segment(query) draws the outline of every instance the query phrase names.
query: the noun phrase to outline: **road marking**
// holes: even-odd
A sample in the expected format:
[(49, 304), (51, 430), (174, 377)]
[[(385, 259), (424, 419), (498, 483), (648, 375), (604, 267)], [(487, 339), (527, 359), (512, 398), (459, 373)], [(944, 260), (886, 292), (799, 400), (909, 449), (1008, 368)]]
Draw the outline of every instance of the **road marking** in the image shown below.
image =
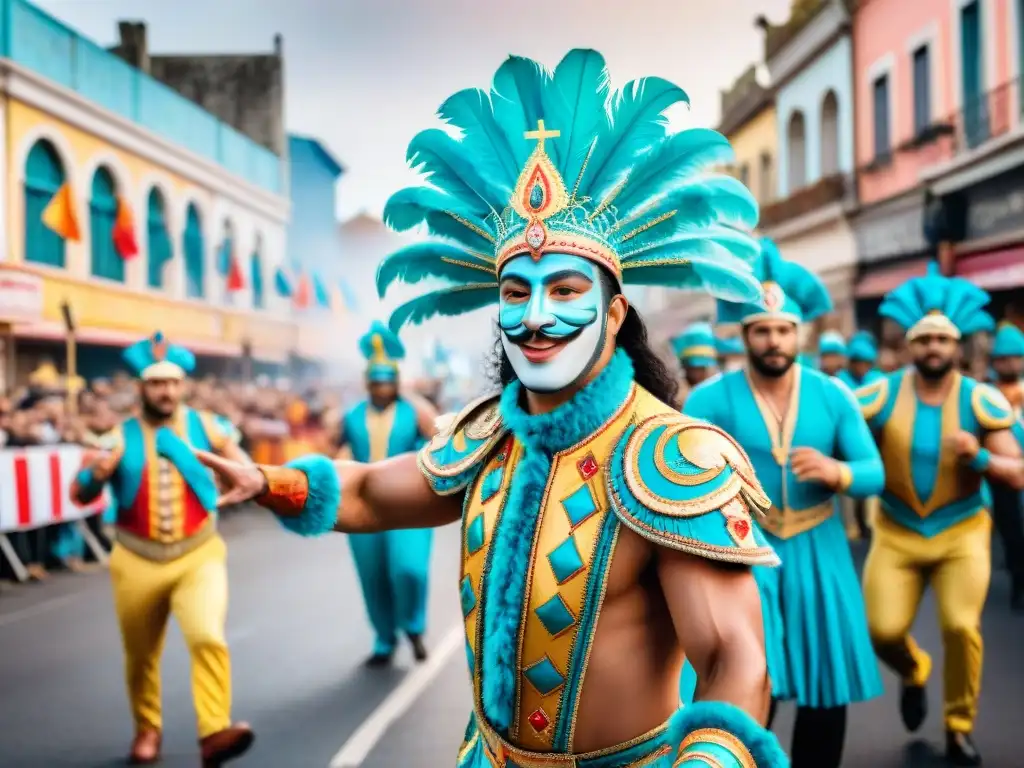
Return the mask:
[(328, 768), (359, 768), (375, 745), (379, 742), (389, 727), (410, 707), (442, 670), (453, 654), (457, 652), (463, 641), (463, 629), (460, 625), (453, 628), (433, 651), (427, 661), (406, 675), (402, 681), (381, 703), (359, 727), (332, 758)]
[(77, 593), (49, 599), (37, 604), (18, 609), (4, 615), (0, 615), (0, 627), (6, 626), (14, 623), (20, 620), (36, 615), (46, 613), (63, 605), (82, 599), (81, 593)]

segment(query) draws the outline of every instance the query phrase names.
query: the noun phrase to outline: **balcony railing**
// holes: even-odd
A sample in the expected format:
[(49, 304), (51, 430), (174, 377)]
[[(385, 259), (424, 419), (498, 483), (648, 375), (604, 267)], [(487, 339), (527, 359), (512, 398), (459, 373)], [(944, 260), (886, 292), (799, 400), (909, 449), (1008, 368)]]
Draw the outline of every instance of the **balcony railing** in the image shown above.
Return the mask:
[(181, 95), (85, 38), (25, 0), (0, 0), (0, 55), (49, 80), (76, 92), (84, 98), (141, 126), (168, 141), (191, 151), (258, 186), (273, 192), (281, 192), (281, 158), (218, 119)]
[(838, 173), (823, 178), (812, 184), (797, 190), (786, 198), (761, 207), (760, 220), (760, 227), (772, 227), (831, 204), (846, 201), (853, 191), (850, 177), (846, 174)]

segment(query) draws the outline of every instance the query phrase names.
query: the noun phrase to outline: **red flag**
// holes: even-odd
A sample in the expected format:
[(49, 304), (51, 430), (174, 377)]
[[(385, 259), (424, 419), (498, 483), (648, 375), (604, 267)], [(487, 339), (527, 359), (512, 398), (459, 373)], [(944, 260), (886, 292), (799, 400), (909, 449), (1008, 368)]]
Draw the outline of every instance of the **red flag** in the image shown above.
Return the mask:
[(113, 239), (116, 250), (123, 260), (129, 260), (137, 255), (139, 251), (137, 240), (135, 234), (134, 216), (129, 205), (121, 196), (117, 198), (117, 214), (113, 229)]
[(312, 288), (308, 274), (302, 273), (299, 277), (295, 292), (293, 298), (293, 306), (299, 309), (306, 309), (310, 306), (312, 297)]
[(226, 283), (227, 292), (236, 292), (244, 289), (245, 285), (245, 281), (241, 267), (233, 251), (229, 255), (229, 268)]

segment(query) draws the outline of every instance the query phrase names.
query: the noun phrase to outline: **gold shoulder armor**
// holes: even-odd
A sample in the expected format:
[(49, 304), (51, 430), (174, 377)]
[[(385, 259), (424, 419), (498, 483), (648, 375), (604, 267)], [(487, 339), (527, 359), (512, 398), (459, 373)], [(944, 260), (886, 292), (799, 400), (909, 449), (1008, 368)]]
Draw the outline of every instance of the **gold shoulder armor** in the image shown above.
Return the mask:
[[(499, 405), (500, 395), (492, 394), (476, 399), (457, 414), (443, 414), (435, 423), (439, 432), (419, 451), (420, 468), (438, 491), (442, 480), (451, 481), (470, 472), (483, 460), (506, 433), (501, 418)], [(461, 490), (468, 482), (468, 478), (449, 491)]]
[(870, 420), (879, 414), (886, 404), (889, 396), (890, 386), (889, 377), (884, 376), (871, 383), (858, 388), (854, 392), (865, 420)]
[(1008, 429), (1013, 426), (1015, 420), (1012, 406), (1006, 397), (996, 388), (984, 383), (976, 383), (971, 395), (972, 410), (982, 429), (989, 431)]

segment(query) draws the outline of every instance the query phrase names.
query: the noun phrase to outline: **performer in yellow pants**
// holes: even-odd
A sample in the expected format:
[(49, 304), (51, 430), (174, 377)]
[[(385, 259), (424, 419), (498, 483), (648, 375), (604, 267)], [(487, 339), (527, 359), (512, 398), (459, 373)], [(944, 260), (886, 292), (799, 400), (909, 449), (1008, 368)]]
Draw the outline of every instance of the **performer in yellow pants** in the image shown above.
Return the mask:
[(232, 725), (230, 663), (225, 633), (228, 598), (225, 544), (215, 529), (217, 490), (211, 473), (196, 458), (194, 449), (211, 450), (244, 461), (226, 426), (211, 415), (182, 406), (183, 380), (194, 365), (193, 355), (181, 347), (167, 345), (160, 333), (127, 349), (124, 358), (140, 378), (141, 415), (120, 425), (107, 453), (94, 458), (80, 471), (72, 487), (72, 495), (80, 504), (95, 499), (109, 481), (117, 510), (117, 535), (110, 563), (115, 606), (123, 639), (127, 687), (136, 733), (128, 758), (131, 764), (149, 764), (159, 761), (162, 731), (160, 662), (168, 617), (172, 612), (180, 625), (192, 659), (192, 686), (204, 767), (217, 766), (247, 751), (253, 740), (252, 730), (244, 723)]
[(980, 766), (981, 757), (971, 735), (979, 701), (983, 651), (981, 616), (990, 581), (990, 520), (981, 491), (983, 478), (1024, 489), (1024, 461), (1010, 429), (1014, 422), (1009, 402), (995, 389), (957, 372), (960, 337), (992, 327), (992, 320), (982, 309), (989, 301), (988, 293), (959, 278), (945, 278), (932, 269), (926, 277), (915, 278), (887, 295), (879, 311), (905, 328), (913, 366), (891, 373), (857, 390), (863, 413), (877, 438), (887, 477), (863, 579), (869, 627), (878, 657), (902, 677), (901, 716), (908, 731), (918, 730), (926, 715), (925, 689), (933, 661), (909, 636), (925, 586), (935, 588), (944, 648), (946, 758), (953, 766)]

